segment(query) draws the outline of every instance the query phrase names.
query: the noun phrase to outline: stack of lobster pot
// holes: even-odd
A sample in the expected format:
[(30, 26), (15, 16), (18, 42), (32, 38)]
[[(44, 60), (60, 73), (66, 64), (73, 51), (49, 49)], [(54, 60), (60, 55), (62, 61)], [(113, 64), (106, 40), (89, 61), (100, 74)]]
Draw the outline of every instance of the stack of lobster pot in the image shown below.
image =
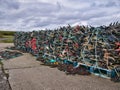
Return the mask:
[(103, 68), (108, 69), (112, 69), (115, 67), (120, 65), (120, 25), (117, 21), (117, 23), (110, 24), (109, 26), (91, 27), (86, 26), (79, 26), (71, 27), (70, 25), (66, 27), (60, 27), (59, 29), (51, 30), (44, 30), (29, 32), (18, 32), (15, 34), (14, 43), (16, 49), (23, 50), (21, 51), (32, 53), (32, 54), (42, 58), (45, 57), (47, 57), (43, 60), (50, 60), (57, 62), (56, 59), (59, 61), (58, 58), (61, 60), (65, 60), (74, 61), (90, 66), (100, 67)]

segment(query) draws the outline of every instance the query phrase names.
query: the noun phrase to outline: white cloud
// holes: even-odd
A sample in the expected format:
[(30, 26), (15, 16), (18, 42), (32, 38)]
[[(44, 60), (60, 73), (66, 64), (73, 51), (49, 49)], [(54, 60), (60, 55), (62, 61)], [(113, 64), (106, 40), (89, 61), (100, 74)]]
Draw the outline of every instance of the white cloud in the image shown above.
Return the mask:
[(77, 22), (71, 25), (72, 26), (80, 25), (84, 25), (87, 26), (88, 24), (88, 22), (86, 21), (80, 21), (82, 22)]
[(107, 25), (112, 22), (119, 21), (120, 23), (120, 1), (118, 0), (0, 0), (0, 30), (23, 30), (21, 31), (27, 30), (25, 31), (43, 29), (48, 28), (52, 29), (69, 24), (72, 25), (80, 24), (81, 25), (92, 25), (96, 26), (103, 25)]

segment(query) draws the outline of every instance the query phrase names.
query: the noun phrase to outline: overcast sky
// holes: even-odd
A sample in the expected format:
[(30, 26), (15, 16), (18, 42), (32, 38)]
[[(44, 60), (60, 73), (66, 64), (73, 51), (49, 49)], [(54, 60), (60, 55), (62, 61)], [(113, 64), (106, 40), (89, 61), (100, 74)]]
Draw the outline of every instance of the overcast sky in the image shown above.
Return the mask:
[(120, 0), (0, 0), (0, 30), (19, 30), (23, 31), (38, 30), (47, 28), (50, 29), (56, 28), (61, 26), (69, 24), (72, 25), (80, 24), (81, 25), (91, 25), (95, 26), (106, 25), (110, 24), (112, 22), (119, 21), (120, 23)]

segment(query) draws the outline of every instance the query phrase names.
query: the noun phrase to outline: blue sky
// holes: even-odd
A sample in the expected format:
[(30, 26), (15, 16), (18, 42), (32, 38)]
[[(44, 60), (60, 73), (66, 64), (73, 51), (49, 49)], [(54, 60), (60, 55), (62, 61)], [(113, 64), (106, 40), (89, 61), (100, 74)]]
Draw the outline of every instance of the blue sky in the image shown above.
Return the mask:
[(14, 30), (27, 31), (44, 29), (46, 28), (51, 29), (66, 25), (68, 25), (69, 24), (73, 26), (78, 24), (83, 25), (91, 25), (95, 26), (106, 25), (110, 24), (112, 22), (120, 21), (120, 0), (0, 0), (0, 30)]

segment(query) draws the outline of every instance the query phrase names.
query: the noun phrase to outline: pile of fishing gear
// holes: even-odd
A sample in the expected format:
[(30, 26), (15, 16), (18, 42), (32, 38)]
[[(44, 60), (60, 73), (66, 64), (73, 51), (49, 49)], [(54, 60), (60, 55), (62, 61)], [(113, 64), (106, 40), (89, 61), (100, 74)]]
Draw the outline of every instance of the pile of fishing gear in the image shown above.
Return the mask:
[(12, 51), (4, 50), (6, 51), (1, 51), (0, 54), (0, 60), (6, 60), (10, 59), (24, 55), (21, 53), (16, 51)]
[(31, 54), (36, 56), (39, 61), (43, 62), (44, 65), (47, 65), (51, 67), (57, 67), (59, 70), (64, 71), (68, 74), (73, 74), (88, 75), (91, 73), (93, 73), (100, 76), (104, 76), (106, 74), (107, 77), (115, 78), (120, 78), (120, 71), (119, 73), (120, 65), (120, 23), (116, 22), (117, 23), (113, 23), (108, 26), (101, 26), (97, 27), (87, 26), (80, 26), (78, 25), (72, 28), (69, 24), (67, 27), (60, 27), (59, 29), (51, 30), (44, 30), (28, 32), (18, 32), (15, 34), (14, 41), (14, 45), (17, 50), (22, 50), (20, 51), (31, 53)]

